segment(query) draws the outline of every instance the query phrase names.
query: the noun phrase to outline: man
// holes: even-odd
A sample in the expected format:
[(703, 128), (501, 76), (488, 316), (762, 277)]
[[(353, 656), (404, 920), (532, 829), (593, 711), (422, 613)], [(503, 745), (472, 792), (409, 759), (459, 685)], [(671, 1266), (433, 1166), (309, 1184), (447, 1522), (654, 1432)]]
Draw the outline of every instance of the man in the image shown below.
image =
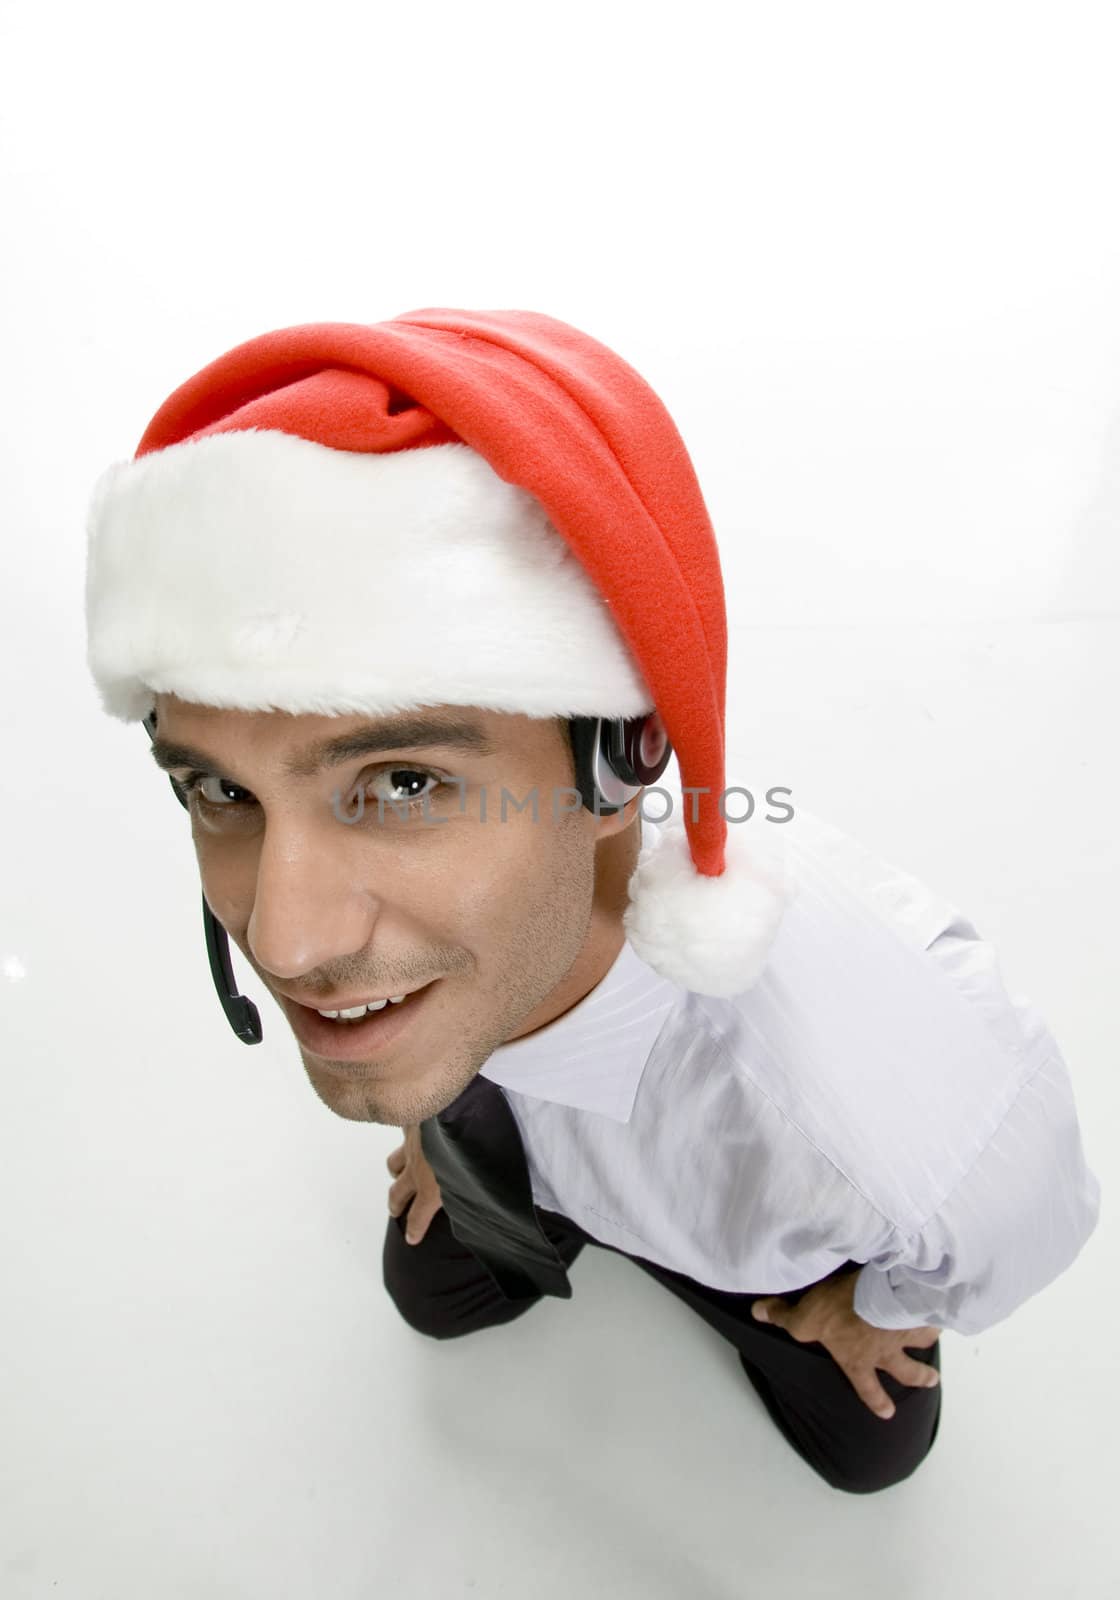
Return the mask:
[[(403, 1127), (383, 1254), (387, 1290), (413, 1328), (444, 1338), (512, 1320), (548, 1294), (571, 1296), (567, 1268), (587, 1241), (628, 1255), (734, 1342), (745, 1372), (786, 1440), (835, 1488), (873, 1492), (908, 1476), (927, 1455), (940, 1423), (939, 1331), (987, 1328), (1069, 1266), (1098, 1220), (1098, 1185), (1084, 1163), (1069, 1077), (1056, 1044), (1029, 1005), (1004, 993), (993, 951), (957, 910), (779, 795), (758, 818), (724, 774), (725, 613), (716, 540), (684, 444), (657, 395), (615, 352), (565, 323), (534, 313), (426, 309), (374, 325), (312, 324), (261, 335), (208, 364), (158, 408), (133, 459), (108, 469), (92, 496), (87, 594), (91, 669), (109, 713), (148, 726), (155, 756), (189, 809), (208, 915), (231, 938), (288, 1017), (315, 1093), (337, 1115)], [(686, 804), (655, 825), (642, 806), (675, 752)]]

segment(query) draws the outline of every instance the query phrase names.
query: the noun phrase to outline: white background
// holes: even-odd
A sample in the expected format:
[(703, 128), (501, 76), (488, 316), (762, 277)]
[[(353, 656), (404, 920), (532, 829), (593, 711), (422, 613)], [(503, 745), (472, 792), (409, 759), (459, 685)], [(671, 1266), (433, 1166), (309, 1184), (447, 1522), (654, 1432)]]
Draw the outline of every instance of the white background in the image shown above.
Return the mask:
[[(0, 1285), (0, 1591), (5, 1596), (145, 1597), (617, 1596), (1094, 1597), (1115, 1593), (1116, 1255), (1110, 1204), (1117, 1140), (1117, 688), (1120, 677), (1120, 350), (1117, 13), (1109, 4), (617, 4), (49, 6), (5, 3), (0, 37), (4, 247), (0, 839)], [(172, 388), (234, 343), (303, 320), (373, 321), (432, 305), (539, 309), (578, 325), (621, 352), (662, 394), (693, 455), (723, 550), (732, 634), (729, 782), (777, 785), (962, 904), (1055, 1031), (1073, 1074), (1087, 1156), (1105, 1191), (1101, 1226), (1071, 1270), (1007, 1321), (977, 1338), (943, 1335), (944, 1417), (935, 1450), (908, 1481), (872, 1497), (833, 1492), (778, 1436), (722, 1338), (623, 1258), (586, 1250), (572, 1276), (576, 1294), (472, 1341), (426, 1341), (399, 1318), (379, 1279), (393, 1129), (342, 1122), (316, 1100), (276, 1006), (263, 1002), (264, 1042), (250, 1052), (232, 1037), (209, 986), (189, 825), (146, 753), (147, 735), (105, 717), (84, 667), (85, 500), (106, 463), (131, 456), (150, 415)]]

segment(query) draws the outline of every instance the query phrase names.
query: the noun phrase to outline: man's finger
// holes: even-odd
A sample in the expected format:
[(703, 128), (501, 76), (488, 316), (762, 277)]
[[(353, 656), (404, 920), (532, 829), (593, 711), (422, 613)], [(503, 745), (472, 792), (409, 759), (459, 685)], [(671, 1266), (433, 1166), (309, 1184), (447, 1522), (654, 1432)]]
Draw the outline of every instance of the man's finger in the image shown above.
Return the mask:
[(842, 1366), (842, 1368), (857, 1393), (867, 1406), (877, 1415), (886, 1419), (894, 1415), (895, 1407), (890, 1397), (876, 1377), (874, 1368)]
[(907, 1333), (904, 1343), (904, 1347), (928, 1348), (937, 1342), (942, 1330), (937, 1327), (921, 1327)]
[(405, 1236), (408, 1243), (419, 1243), (424, 1237), (431, 1222), (437, 1211), (441, 1209), (442, 1201), (418, 1213), (414, 1203), (406, 1221)]
[(756, 1320), (782, 1327), (787, 1327), (789, 1315), (794, 1308), (789, 1307), (781, 1297), (759, 1297), (751, 1304), (752, 1315)]
[(889, 1358), (878, 1362), (878, 1366), (888, 1371), (900, 1381), (910, 1386), (927, 1387), (935, 1387), (939, 1381), (939, 1375), (936, 1368), (906, 1355), (903, 1351), (899, 1350)]

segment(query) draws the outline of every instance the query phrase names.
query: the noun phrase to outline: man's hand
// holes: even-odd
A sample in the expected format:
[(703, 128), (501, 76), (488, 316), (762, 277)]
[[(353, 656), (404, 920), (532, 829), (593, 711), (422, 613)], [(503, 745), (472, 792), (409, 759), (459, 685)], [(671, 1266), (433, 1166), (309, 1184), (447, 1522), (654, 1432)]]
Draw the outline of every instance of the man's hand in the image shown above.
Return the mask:
[(941, 1329), (929, 1326), (898, 1330), (883, 1329), (868, 1323), (855, 1313), (853, 1305), (857, 1273), (850, 1272), (811, 1286), (792, 1307), (779, 1296), (760, 1297), (752, 1304), (752, 1315), (758, 1320), (779, 1326), (800, 1342), (820, 1342), (843, 1371), (862, 1400), (880, 1417), (891, 1418), (896, 1408), (875, 1374), (878, 1367), (902, 1382), (912, 1386), (933, 1387), (939, 1380), (938, 1370), (905, 1354), (904, 1346), (927, 1348), (936, 1342)]
[(389, 1189), (388, 1210), (395, 1217), (408, 1207), (405, 1235), (408, 1244), (418, 1244), (425, 1235), (432, 1219), (442, 1207), (442, 1197), (435, 1174), (423, 1155), (419, 1132), (419, 1124), (404, 1126), (405, 1142), (387, 1157), (387, 1168), (397, 1181)]

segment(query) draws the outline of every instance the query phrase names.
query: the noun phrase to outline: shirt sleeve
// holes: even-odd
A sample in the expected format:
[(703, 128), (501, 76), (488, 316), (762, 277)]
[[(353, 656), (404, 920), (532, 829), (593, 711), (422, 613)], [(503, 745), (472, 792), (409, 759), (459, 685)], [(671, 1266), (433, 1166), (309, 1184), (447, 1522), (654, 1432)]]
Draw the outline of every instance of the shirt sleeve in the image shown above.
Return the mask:
[(1023, 1083), (1002, 1121), (963, 1177), (922, 1227), (869, 1259), (857, 1276), (853, 1305), (856, 1314), (872, 1325), (893, 1330), (928, 1325), (974, 1335), (1001, 1321), (1071, 1266), (1098, 1222), (1100, 1205), (1099, 1183), (1086, 1164), (1068, 1069), (1056, 1045)]

